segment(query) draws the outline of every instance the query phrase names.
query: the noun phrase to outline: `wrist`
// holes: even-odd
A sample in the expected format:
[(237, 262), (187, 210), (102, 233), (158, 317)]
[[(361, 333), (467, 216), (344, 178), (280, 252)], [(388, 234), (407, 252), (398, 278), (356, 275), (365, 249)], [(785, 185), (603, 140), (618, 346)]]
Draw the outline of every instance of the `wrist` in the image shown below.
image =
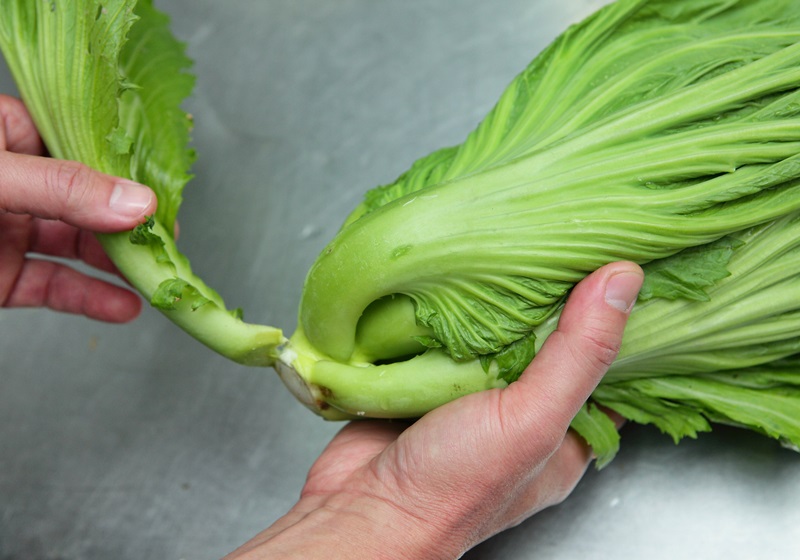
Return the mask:
[(425, 519), (417, 518), (382, 500), (363, 496), (336, 495), (323, 497), (306, 496), (289, 512), (271, 527), (229, 556), (225, 560), (254, 560), (264, 558), (275, 560), (302, 558), (306, 560), (341, 560), (392, 560), (400, 558), (407, 560), (450, 560), (459, 557), (463, 552), (457, 541), (437, 524)]

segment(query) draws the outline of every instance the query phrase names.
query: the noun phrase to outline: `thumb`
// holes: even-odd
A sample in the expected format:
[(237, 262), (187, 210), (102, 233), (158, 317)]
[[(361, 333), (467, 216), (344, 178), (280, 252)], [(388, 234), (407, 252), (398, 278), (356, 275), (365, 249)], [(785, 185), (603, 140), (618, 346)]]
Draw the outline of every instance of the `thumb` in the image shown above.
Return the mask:
[(520, 402), (514, 408), (523, 412), (529, 425), (551, 427), (554, 434), (564, 432), (616, 357), (620, 347), (626, 322), (643, 280), (643, 273), (638, 265), (627, 261), (605, 265), (587, 277), (574, 288), (559, 319), (558, 327), (547, 339), (534, 360), (517, 382), (507, 387)]
[(110, 232), (131, 229), (143, 221), (144, 217), (155, 212), (157, 201), (154, 192), (147, 187), (131, 181), (106, 175), (77, 162), (6, 152), (0, 153), (0, 212), (32, 215), (39, 218), (59, 220), (82, 229), (99, 232)]

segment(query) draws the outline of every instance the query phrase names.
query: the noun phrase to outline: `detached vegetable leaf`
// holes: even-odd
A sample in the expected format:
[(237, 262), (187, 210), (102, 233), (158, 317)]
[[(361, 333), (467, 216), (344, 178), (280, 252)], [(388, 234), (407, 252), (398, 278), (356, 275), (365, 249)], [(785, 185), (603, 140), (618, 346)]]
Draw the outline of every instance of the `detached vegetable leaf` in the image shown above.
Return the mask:
[(132, 233), (97, 236), (121, 273), (149, 300), (156, 304), (170, 319), (211, 348), (236, 361), (256, 365), (271, 365), (284, 338), (279, 328), (242, 323), (238, 311), (228, 312), (221, 297), (193, 272), (186, 257), (178, 251), (174, 238), (174, 222), (195, 153), (188, 145), (191, 120), (179, 106), (190, 93), (194, 82), (183, 45), (170, 34), (168, 17), (154, 9), (151, 0), (86, 0), (82, 2), (14, 0), (0, 0), (0, 46), (21, 94), (52, 156), (77, 161), (109, 174), (133, 179), (154, 188), (159, 200), (157, 215)]

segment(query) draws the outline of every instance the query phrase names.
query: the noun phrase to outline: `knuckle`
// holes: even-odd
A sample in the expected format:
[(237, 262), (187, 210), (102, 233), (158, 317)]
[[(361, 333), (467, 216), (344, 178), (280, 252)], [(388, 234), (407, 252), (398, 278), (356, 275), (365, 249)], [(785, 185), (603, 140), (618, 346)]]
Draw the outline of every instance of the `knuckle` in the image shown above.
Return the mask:
[(7, 130), (15, 128), (22, 122), (23, 118), (22, 116), (26, 114), (26, 110), (23, 104), (20, 100), (10, 96), (4, 95), (0, 95), (0, 114), (2, 117), (4, 124), (3, 128)]
[(57, 199), (61, 201), (65, 210), (72, 210), (80, 208), (84, 203), (89, 194), (89, 186), (92, 175), (91, 169), (82, 163), (71, 161), (58, 161), (46, 178), (46, 186), (49, 192)]
[(0, 149), (26, 154), (42, 155), (44, 148), (40, 136), (25, 105), (20, 99), (5, 95), (0, 95)]
[(584, 334), (585, 349), (584, 351), (585, 359), (589, 361), (591, 366), (599, 367), (605, 369), (611, 366), (618, 354), (621, 346), (621, 341), (616, 337), (611, 336), (607, 333), (599, 331), (589, 331)]

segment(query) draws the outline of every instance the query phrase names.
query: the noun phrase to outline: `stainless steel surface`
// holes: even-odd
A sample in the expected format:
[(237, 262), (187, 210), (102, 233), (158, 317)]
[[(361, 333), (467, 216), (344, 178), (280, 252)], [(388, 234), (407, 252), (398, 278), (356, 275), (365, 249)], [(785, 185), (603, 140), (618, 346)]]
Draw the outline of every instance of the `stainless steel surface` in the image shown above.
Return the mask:
[[(489, 109), (510, 79), (561, 30), (605, 3), (599, 0), (398, 1), (350, 0), (160, 0), (196, 62), (198, 88), (187, 106), (196, 117), (195, 144), (201, 155), (181, 213), (182, 246), (202, 275), (251, 320), (293, 329), (303, 276), (317, 253), (366, 189), (391, 180), (416, 158), (438, 147), (459, 142)], [(218, 558), (278, 518), (295, 501), (308, 467), (340, 425), (320, 421), (292, 398), (272, 370), (245, 369), (216, 357), (149, 309), (132, 325), (112, 326), (41, 310), (1, 310), (0, 324), (0, 560), (71, 560), (75, 559), (198, 560)], [(622, 454), (605, 471), (590, 473), (566, 502), (467, 553), (466, 559), (602, 559), (649, 558), (756, 559), (796, 557), (800, 533), (800, 456), (757, 436), (725, 428), (677, 446), (654, 430), (631, 426), (624, 429)], [(4, 66), (0, 71), (0, 92), (14, 91)]]

